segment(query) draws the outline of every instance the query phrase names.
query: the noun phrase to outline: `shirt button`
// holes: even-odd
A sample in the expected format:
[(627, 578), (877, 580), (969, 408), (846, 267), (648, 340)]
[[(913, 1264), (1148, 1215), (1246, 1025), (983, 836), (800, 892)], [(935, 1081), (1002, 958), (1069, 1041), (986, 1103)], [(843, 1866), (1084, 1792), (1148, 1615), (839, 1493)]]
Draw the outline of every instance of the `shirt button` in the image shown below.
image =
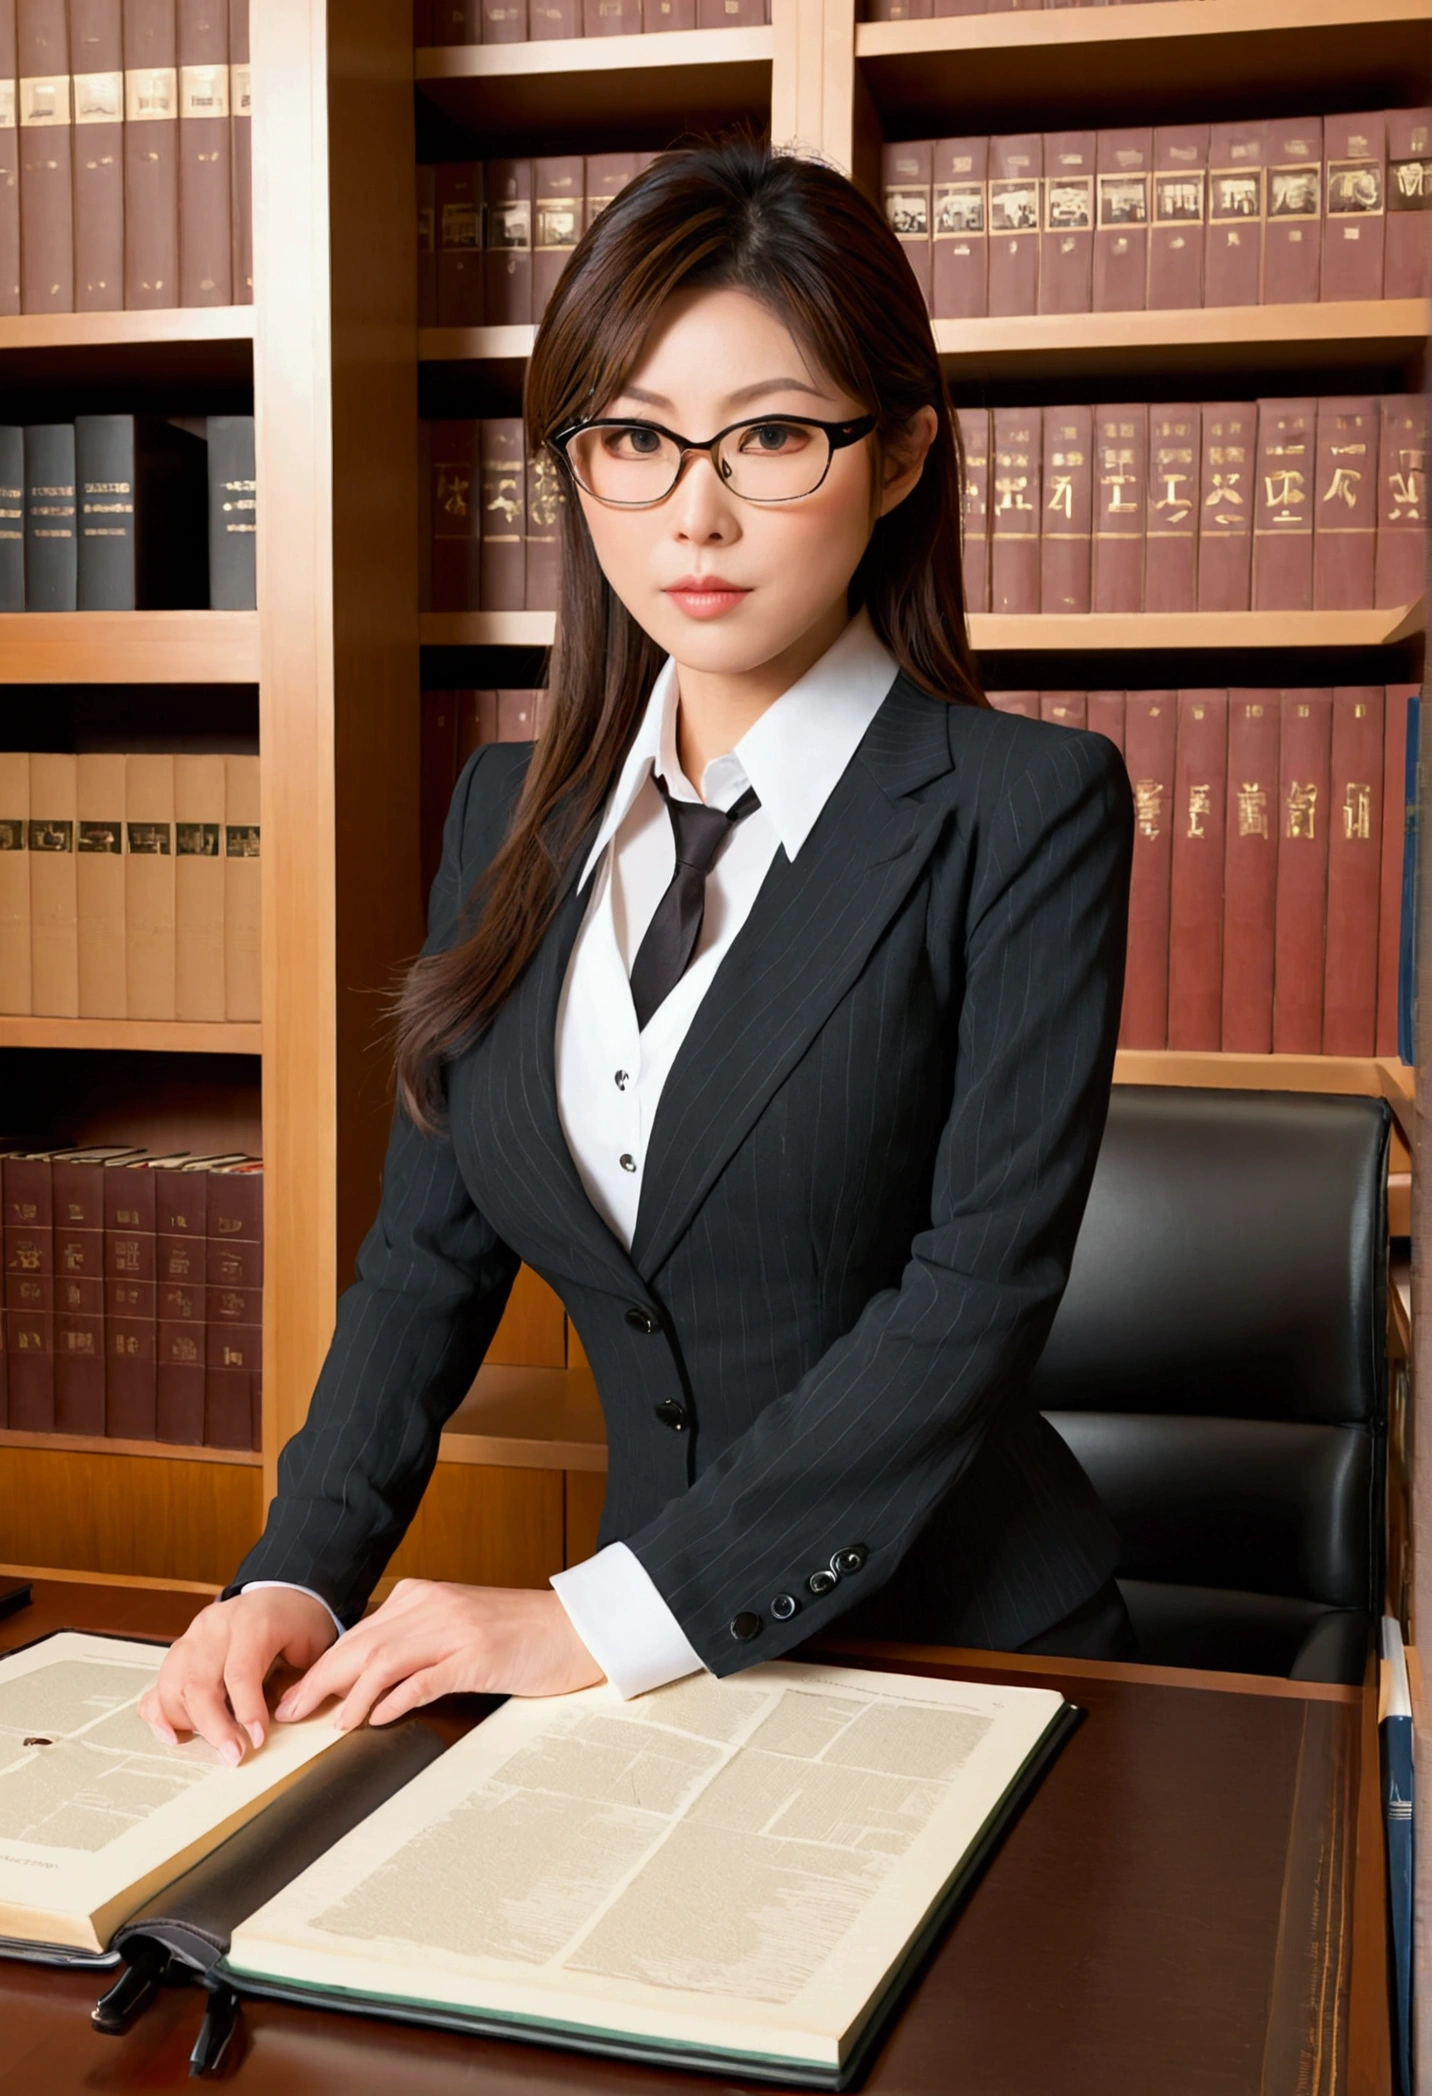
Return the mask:
[(756, 1637), (760, 1632), (761, 1624), (759, 1616), (750, 1611), (741, 1611), (732, 1619), (729, 1627), (731, 1635), (739, 1641), (748, 1641)]
[(629, 1081), (629, 1073), (624, 1070), (618, 1070), (615, 1074), (615, 1083), (619, 1089), (624, 1089)]
[(634, 1158), (628, 1153), (622, 1153), (619, 1159), (620, 1167), (629, 1172), (635, 1172), (637, 1168)]

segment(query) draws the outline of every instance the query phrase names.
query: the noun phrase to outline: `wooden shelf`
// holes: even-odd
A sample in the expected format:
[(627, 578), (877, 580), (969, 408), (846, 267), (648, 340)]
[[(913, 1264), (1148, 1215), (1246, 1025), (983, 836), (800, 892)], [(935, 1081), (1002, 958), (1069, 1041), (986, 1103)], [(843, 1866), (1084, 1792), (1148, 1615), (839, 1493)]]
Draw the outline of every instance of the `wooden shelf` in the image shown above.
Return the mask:
[(566, 1369), (484, 1365), (465, 1400), (448, 1424), (441, 1441), (440, 1461), (505, 1467), (605, 1472), (607, 1465), (605, 1424), (593, 1374), (588, 1365), (578, 1364)]
[(598, 134), (615, 119), (620, 129), (663, 122), (679, 126), (699, 126), (744, 113), (769, 116), (775, 31), (765, 25), (597, 38), (558, 39), (526, 43), (418, 48), (413, 57), (418, 92), (457, 121), (482, 130), (484, 153), (527, 130), (542, 138), (568, 131)]
[(465, 613), (424, 613), (419, 622), (421, 644), (425, 646), (550, 646), (554, 640), (555, 614), (550, 612), (469, 612)]
[(947, 373), (957, 384), (966, 366), (978, 378), (1051, 376), (1090, 372), (1129, 374), (1191, 372), (1207, 377), (1211, 364), (1242, 369), (1356, 367), (1371, 363), (1412, 361), (1420, 355), (1426, 340), (1427, 308), (1422, 300), (1409, 299), (1141, 312), (1027, 316), (933, 321), (935, 338)]
[(0, 658), (4, 684), (257, 683), (259, 676), (259, 622), (255, 611), (186, 611), (0, 614)]
[(240, 306), (166, 309), (138, 311), (30, 314), (0, 318), (0, 356), (17, 349), (82, 347), (253, 339), (254, 306)]
[(487, 364), (524, 362), (530, 355), (536, 330), (531, 323), (474, 327), (423, 328), (418, 331), (419, 363), (448, 364)]
[(0, 1014), (0, 1048), (49, 1048), (219, 1054), (261, 1054), (263, 1031), (259, 1022), (177, 1022), (12, 1015)]
[(1115, 1084), (1153, 1084), (1376, 1096), (1387, 1101), (1405, 1138), (1411, 1141), (1415, 1096), (1415, 1069), (1392, 1057), (1366, 1057), (1120, 1049), (1116, 1056), (1114, 1079)]
[(0, 1430), (0, 1448), (19, 1448), (129, 1458), (162, 1458), (178, 1461), (260, 1468), (263, 1456), (257, 1451), (218, 1448), (144, 1440), (130, 1440), (106, 1437), (27, 1432), (5, 1428)]
[(0, 317), (0, 367), (6, 386), (62, 391), (80, 382), (113, 381), (141, 388), (141, 405), (158, 399), (174, 382), (251, 386), (254, 306), (243, 306), (167, 309), (131, 312), (30, 314)]

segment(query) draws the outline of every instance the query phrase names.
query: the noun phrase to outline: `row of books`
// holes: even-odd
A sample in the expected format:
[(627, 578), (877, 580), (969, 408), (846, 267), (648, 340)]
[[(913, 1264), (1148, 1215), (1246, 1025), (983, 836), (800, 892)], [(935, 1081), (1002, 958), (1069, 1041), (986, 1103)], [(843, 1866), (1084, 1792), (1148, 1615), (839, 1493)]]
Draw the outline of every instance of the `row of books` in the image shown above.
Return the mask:
[(1132, 1048), (1356, 1055), (1396, 1055), (1407, 811), (1417, 798), (1408, 758), (1409, 686), (1343, 688), (991, 693), (994, 705), (1105, 734), (1122, 750), (1134, 792), (1136, 827), (1121, 1045)]
[(0, 1424), (16, 1431), (72, 1434), (247, 1449), (259, 1447), (262, 1358), (263, 1168), (261, 1159), (239, 1153), (199, 1157), (183, 1152), (159, 1156), (126, 1144), (93, 1147), (10, 1145), (0, 1157), (4, 1266), (4, 1344), (0, 1354)]
[(414, 0), (414, 39), (417, 47), (503, 43), (766, 24), (771, 21), (770, 0)]
[(258, 1020), (260, 1016), (259, 758), (250, 754), (0, 752), (0, 1013), (78, 1018), (186, 1021)]
[(420, 863), (423, 894), (427, 896), (440, 859), (443, 826), (458, 776), (477, 747), (494, 741), (533, 741), (546, 723), (546, 689), (489, 690), (446, 689), (425, 691), (421, 694), (420, 777)]
[(937, 319), (1425, 297), (1429, 284), (1428, 210), (1432, 205), (1432, 110), (1421, 108), (1357, 114), (888, 143), (884, 148), (884, 206)]
[(177, 422), (154, 415), (78, 415), (73, 421), (0, 427), (0, 612), (168, 609), (253, 609), (256, 604), (256, 497), (254, 417), (214, 415)]
[(419, 424), (420, 486), (428, 492), (421, 503), (420, 604), (433, 611), (492, 610), (555, 610), (557, 602), (560, 512), (567, 498), (563, 472), (546, 450), (529, 459), (520, 417), (428, 421)]
[(228, 305), (252, 302), (251, 140), (248, 0), (58, 0), (5, 0), (0, 6), (0, 314)]
[(1139, 4), (1139, 0), (868, 0), (863, 17), (868, 20), (895, 20), (941, 18), (1010, 11), (1039, 11), (1078, 7), (1091, 7)]
[(1423, 590), (1427, 424), (1424, 395), (1394, 395), (1229, 403), (1020, 407), (958, 410), (965, 461), (965, 584), (968, 609), (1018, 614), (1399, 608), (1415, 601)]

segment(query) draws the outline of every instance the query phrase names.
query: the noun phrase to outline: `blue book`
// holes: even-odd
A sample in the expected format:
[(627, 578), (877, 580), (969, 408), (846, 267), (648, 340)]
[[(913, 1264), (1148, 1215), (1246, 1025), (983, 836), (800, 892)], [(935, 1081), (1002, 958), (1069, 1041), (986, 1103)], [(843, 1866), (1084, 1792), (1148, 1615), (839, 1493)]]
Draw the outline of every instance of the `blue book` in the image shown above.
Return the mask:
[(1413, 2096), (1411, 2061), (1412, 1996), (1413, 1875), (1414, 1840), (1412, 1711), (1403, 1641), (1396, 1617), (1382, 1618), (1383, 1691), (1380, 1730), (1389, 1898), (1389, 1933), (1393, 2069), (1397, 2096)]
[(1418, 826), (1418, 770), (1420, 699), (1415, 693), (1408, 699), (1404, 808), (1404, 841), (1398, 989), (1398, 1056), (1405, 1064), (1415, 1064), (1416, 950)]

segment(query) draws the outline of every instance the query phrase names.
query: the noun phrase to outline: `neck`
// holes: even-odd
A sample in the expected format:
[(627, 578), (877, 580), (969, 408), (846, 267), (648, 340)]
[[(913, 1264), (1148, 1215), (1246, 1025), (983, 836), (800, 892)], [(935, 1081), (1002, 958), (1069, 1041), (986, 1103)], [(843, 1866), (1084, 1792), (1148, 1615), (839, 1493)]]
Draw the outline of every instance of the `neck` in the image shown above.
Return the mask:
[(752, 670), (730, 673), (716, 672), (677, 663), (678, 703), (676, 726), (677, 753), (685, 775), (699, 793), (706, 763), (727, 752), (769, 707), (816, 664), (839, 637), (850, 619), (843, 597), (784, 650)]

